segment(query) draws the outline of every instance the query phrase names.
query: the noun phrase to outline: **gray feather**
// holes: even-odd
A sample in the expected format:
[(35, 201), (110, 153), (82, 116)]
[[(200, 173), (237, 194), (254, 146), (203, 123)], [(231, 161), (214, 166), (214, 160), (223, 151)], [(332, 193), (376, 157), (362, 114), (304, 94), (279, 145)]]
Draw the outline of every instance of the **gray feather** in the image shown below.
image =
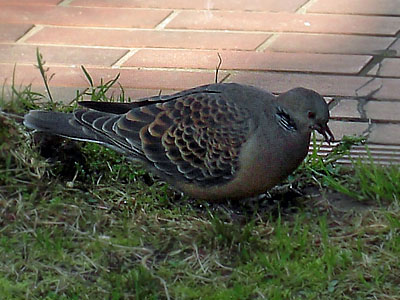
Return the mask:
[(45, 111), (33, 110), (24, 116), (24, 122), (23, 122), (26, 127), (50, 134), (54, 134), (78, 140), (95, 142), (102, 143), (102, 142), (96, 140), (96, 135), (90, 132), (84, 131), (82, 126), (78, 125), (72, 114), (57, 112)]

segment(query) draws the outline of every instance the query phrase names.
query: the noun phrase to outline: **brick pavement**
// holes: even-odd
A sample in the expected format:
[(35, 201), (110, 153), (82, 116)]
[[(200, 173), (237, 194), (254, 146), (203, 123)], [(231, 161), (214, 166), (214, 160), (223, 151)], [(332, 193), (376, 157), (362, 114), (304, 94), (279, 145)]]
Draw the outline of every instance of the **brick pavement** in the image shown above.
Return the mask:
[[(15, 63), (16, 67), (16, 85), (32, 85), (35, 90), (42, 91), (43, 85), (35, 65), (36, 59), (35, 51), (38, 46), (50, 70), (55, 75), (51, 81), (53, 93), (58, 99), (68, 101), (76, 94), (75, 90), (89, 86), (79, 66), (84, 64), (97, 83), (121, 73), (120, 81), (129, 96), (136, 98), (157, 94), (160, 89), (165, 93), (213, 82), (219, 52), (223, 60), (219, 81), (248, 83), (278, 93), (297, 86), (313, 88), (333, 101), (331, 111), (331, 126), (337, 138), (347, 135), (363, 135), (367, 137), (373, 156), (383, 162), (400, 162), (400, 6), (397, 0), (216, 0), (7, 0), (0, 0), (0, 79), (6, 86), (10, 84)], [(362, 147), (355, 147), (352, 152), (366, 154)], [(330, 151), (328, 145), (321, 150)]]

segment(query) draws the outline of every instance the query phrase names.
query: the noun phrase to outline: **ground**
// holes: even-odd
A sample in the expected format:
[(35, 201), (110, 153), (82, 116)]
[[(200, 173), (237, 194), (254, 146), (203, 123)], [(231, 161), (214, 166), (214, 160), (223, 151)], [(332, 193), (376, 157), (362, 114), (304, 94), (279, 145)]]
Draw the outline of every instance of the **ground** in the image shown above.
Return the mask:
[[(397, 165), (382, 167), (370, 158), (369, 162), (354, 159), (350, 168), (338, 163), (351, 145), (362, 143), (360, 139), (346, 138), (327, 156), (318, 156), (319, 142), (314, 138), (312, 152), (301, 167), (282, 184), (258, 197), (241, 201), (204, 202), (186, 197), (113, 151), (95, 144), (77, 142), (28, 131), (22, 124), (22, 115), (32, 108), (71, 110), (71, 106), (43, 101), (42, 96), (31, 92), (29, 87), (23, 91), (15, 92), (13, 100), (2, 103), (0, 142), (0, 252), (0, 289), (3, 299), (267, 299), (399, 299), (400, 257), (400, 171)], [(91, 93), (98, 98), (104, 96), (104, 86)]]

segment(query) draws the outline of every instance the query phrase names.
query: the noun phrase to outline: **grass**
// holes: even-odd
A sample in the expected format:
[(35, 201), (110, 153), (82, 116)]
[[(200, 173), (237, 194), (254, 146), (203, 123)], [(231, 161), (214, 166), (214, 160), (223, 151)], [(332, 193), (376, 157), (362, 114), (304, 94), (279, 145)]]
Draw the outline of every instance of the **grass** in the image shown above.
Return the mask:
[[(29, 133), (21, 123), (21, 115), (34, 108), (65, 110), (71, 109), (53, 101), (49, 104), (38, 104), (43, 97), (27, 87), (21, 91), (14, 90), (13, 100), (1, 103), (0, 127), (0, 294), (2, 299), (400, 299), (400, 249), (399, 166), (384, 168), (369, 161), (365, 164), (355, 159), (351, 169), (335, 164), (335, 160), (349, 149), (349, 145), (360, 141), (346, 140), (327, 159), (313, 153), (288, 181), (265, 197), (242, 202), (207, 203), (186, 198), (114, 152), (94, 144), (81, 143)], [(97, 87), (93, 85), (87, 92), (92, 99), (106, 99), (107, 82)], [(335, 206), (337, 200), (349, 201), (351, 207), (342, 211)]]

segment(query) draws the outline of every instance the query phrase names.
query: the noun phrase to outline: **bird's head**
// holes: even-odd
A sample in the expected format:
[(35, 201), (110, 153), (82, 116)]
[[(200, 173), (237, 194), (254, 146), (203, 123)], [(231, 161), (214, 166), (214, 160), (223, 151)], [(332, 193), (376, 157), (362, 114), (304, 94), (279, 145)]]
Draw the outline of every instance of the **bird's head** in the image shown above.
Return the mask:
[(329, 109), (327, 104), (322, 96), (316, 92), (312, 90), (299, 87), (300, 88), (295, 88), (279, 95), (278, 98), (279, 103), (287, 112), (290, 118), (295, 122), (296, 126), (299, 130), (303, 130), (309, 132), (316, 130), (325, 137), (325, 141), (330, 142), (334, 141), (334, 137), (330, 129), (327, 124), (329, 120)]

